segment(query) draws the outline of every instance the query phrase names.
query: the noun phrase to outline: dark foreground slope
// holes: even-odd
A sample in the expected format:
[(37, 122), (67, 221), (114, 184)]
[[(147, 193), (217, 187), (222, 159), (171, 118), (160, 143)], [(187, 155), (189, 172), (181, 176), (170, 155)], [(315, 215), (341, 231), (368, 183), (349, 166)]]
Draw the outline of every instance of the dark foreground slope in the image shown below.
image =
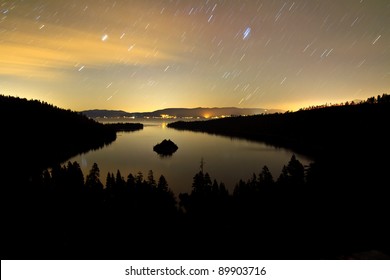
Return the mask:
[[(351, 189), (347, 192), (332, 185), (322, 186), (315, 168), (306, 168), (293, 156), (276, 180), (266, 166), (249, 180), (238, 182), (233, 193), (229, 194), (223, 183), (212, 180), (209, 174), (200, 170), (193, 178), (192, 190), (188, 193), (182, 193), (175, 197), (163, 175), (156, 181), (151, 170), (145, 178), (141, 172), (123, 177), (119, 170), (114, 174), (108, 173), (103, 186), (97, 163), (84, 176), (77, 162), (55, 167), (33, 178), (23, 188), (19, 188), (16, 197), (7, 197), (6, 211), (2, 221), (3, 226), (1, 255), (3, 259), (169, 259), (329, 259), (367, 258), (376, 259), (390, 258), (387, 229), (388, 219), (387, 206), (372, 200), (372, 192), (367, 185), (364, 193), (359, 195), (359, 188)], [(383, 192), (376, 194), (386, 203), (387, 199)]]

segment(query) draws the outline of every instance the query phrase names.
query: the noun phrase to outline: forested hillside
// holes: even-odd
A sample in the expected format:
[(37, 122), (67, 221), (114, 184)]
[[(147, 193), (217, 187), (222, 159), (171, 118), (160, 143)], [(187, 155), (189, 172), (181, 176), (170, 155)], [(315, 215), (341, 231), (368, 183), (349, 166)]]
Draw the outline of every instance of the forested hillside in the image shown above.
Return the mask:
[(390, 95), (384, 94), (378, 98), (373, 97), (359, 104), (348, 103), (330, 106), (321, 106), (304, 109), (294, 112), (267, 114), (252, 116), (228, 118), (205, 121), (189, 122), (180, 121), (168, 124), (171, 128), (204, 132), (262, 141), (278, 146), (288, 147), (309, 155), (317, 157), (322, 156), (333, 150), (341, 153), (347, 150), (363, 150), (371, 145), (385, 147), (389, 139), (386, 127), (390, 118)]
[(16, 169), (22, 175), (34, 170), (45, 168), (52, 164), (62, 162), (75, 155), (93, 149), (97, 149), (115, 140), (116, 134), (114, 129), (103, 125), (92, 120), (81, 114), (67, 110), (61, 109), (52, 105), (36, 100), (30, 100), (7, 96), (0, 95), (0, 119), (2, 124), (1, 129), (0, 147), (3, 160), (1, 165), (5, 170)]

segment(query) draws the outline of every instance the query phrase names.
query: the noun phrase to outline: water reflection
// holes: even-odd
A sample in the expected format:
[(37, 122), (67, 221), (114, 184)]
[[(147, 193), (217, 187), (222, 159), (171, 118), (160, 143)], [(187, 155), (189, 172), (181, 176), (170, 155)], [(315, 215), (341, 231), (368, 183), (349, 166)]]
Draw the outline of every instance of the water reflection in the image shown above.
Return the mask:
[[(76, 156), (70, 160), (80, 162), (83, 171), (86, 175), (95, 161), (100, 167), (101, 181), (105, 182), (108, 172), (115, 172), (119, 169), (126, 178), (129, 173), (136, 174), (141, 171), (145, 175), (152, 169), (156, 177), (164, 175), (170, 187), (175, 193), (191, 191), (193, 177), (200, 169), (200, 160), (204, 158), (204, 170), (209, 173), (212, 178), (225, 183), (227, 189), (231, 192), (237, 182), (241, 179), (248, 180), (254, 173), (258, 174), (264, 165), (268, 166), (274, 177), (278, 177), (284, 164), (288, 163), (293, 152), (285, 149), (277, 148), (261, 143), (238, 139), (188, 131), (180, 131), (168, 128), (166, 121), (151, 120), (147, 122), (143, 121), (144, 129), (139, 131), (129, 133), (125, 132), (119, 133), (116, 141), (103, 149)], [(160, 143), (162, 139), (171, 139), (180, 148), (170, 157), (162, 157), (153, 151), (154, 144)], [(303, 164), (308, 164), (311, 160), (301, 155), (296, 156)]]

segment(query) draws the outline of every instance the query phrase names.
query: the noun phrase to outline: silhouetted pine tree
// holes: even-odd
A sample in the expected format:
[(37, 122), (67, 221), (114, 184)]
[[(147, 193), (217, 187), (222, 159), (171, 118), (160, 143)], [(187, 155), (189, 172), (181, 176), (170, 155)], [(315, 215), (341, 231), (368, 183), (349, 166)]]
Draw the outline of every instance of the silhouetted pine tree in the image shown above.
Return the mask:
[(94, 163), (89, 173), (86, 177), (86, 184), (85, 184), (88, 189), (93, 191), (96, 192), (101, 192), (103, 189), (103, 185), (100, 180), (100, 170), (97, 164), (98, 163)]

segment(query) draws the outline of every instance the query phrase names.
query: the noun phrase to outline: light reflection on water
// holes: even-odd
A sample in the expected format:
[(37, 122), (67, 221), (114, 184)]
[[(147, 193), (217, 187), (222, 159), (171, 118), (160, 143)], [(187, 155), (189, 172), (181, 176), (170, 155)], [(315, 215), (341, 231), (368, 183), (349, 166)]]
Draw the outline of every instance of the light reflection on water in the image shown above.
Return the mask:
[[(142, 120), (145, 129), (134, 132), (123, 132), (119, 133), (116, 141), (100, 150), (90, 152), (74, 157), (69, 161), (78, 161), (86, 177), (94, 162), (98, 164), (100, 171), (100, 180), (105, 184), (107, 173), (112, 171), (115, 175), (118, 168), (125, 179), (129, 173), (136, 175), (140, 170), (146, 179), (149, 170), (153, 170), (155, 181), (163, 174), (167, 180), (170, 188), (176, 193), (191, 191), (193, 177), (200, 169), (200, 164), (202, 157), (205, 163), (204, 171), (209, 173), (212, 179), (217, 179), (218, 183), (223, 181), (231, 193), (236, 183), (241, 179), (246, 180), (250, 179), (253, 173), (258, 174), (264, 165), (268, 166), (275, 179), (280, 175), (283, 165), (287, 164), (294, 152), (285, 149), (277, 148), (260, 143), (244, 140), (187, 131), (179, 131), (167, 127), (167, 122), (162, 120)], [(178, 145), (179, 149), (170, 157), (161, 157), (153, 151), (153, 146), (165, 139), (170, 139)], [(297, 157), (304, 165), (310, 163), (310, 159), (296, 153)]]

